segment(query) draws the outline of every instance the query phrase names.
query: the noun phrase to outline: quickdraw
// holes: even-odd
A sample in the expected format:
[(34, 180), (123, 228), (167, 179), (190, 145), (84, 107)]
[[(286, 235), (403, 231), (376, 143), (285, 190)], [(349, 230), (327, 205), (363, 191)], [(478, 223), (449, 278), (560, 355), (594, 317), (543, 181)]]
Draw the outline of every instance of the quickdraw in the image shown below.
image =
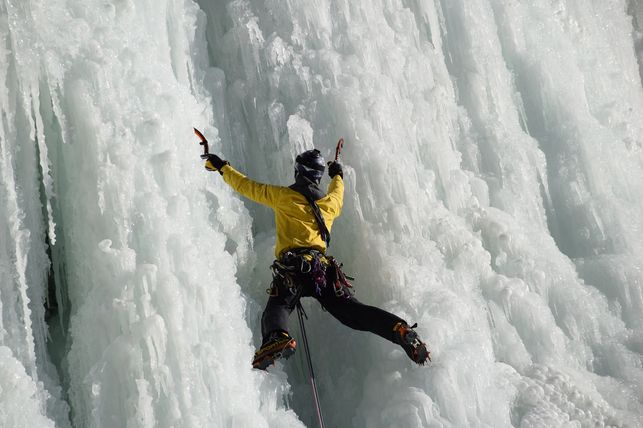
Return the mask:
[(289, 291), (290, 290), (293, 294), (296, 294), (292, 291), (295, 290), (295, 283), (293, 279), (293, 276), (297, 269), (293, 266), (288, 266), (275, 260), (270, 267), (272, 272), (273, 280), (270, 288), (266, 289), (266, 291), (270, 296), (274, 297), (278, 295), (278, 291), (277, 282), (280, 279)]
[(346, 275), (341, 269), (343, 267), (343, 263), (338, 263), (333, 257), (329, 257), (330, 264), (335, 270), (334, 292), (337, 297), (341, 297), (350, 298), (354, 293), (353, 287), (349, 280), (354, 280), (354, 278)]

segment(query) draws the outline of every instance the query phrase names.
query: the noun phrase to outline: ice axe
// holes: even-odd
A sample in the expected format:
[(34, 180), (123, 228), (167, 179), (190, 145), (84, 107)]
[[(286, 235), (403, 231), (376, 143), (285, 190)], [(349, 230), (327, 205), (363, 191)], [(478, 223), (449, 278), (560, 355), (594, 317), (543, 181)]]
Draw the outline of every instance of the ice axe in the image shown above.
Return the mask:
[(344, 139), (342, 138), (340, 138), (337, 144), (335, 153), (335, 157), (334, 161), (337, 162), (341, 153), (344, 143)]
[(198, 130), (195, 128), (193, 128), (195, 135), (200, 139), (200, 143), (199, 144), (203, 146), (204, 153), (201, 156), (201, 158), (205, 159), (209, 153), (209, 147), (208, 142), (204, 135)]

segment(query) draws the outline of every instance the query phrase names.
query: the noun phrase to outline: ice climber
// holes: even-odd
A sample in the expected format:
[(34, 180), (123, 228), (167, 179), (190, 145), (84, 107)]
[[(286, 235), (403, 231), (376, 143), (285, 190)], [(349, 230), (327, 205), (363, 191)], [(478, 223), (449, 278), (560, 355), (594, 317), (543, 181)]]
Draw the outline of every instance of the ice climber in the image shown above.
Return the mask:
[(341, 271), (341, 265), (332, 257), (325, 254), (330, 237), (330, 231), (333, 223), (342, 211), (344, 187), (342, 166), (338, 161), (328, 162), (328, 172), (331, 180), (326, 194), (318, 187), (325, 169), (325, 161), (318, 150), (308, 150), (297, 156), (294, 168), (295, 183), (288, 187), (264, 184), (249, 179), (215, 154), (202, 154), (206, 170), (219, 172), (226, 183), (243, 196), (274, 209), (276, 228), (275, 260), (272, 266), (273, 278), (266, 307), (262, 315), (261, 326), (263, 339), (261, 347), (254, 355), (253, 368), (266, 369), (278, 358), (287, 358), (295, 353), (296, 343), (288, 332), (288, 318), (302, 297), (313, 297), (331, 314), (342, 323), (354, 329), (372, 332), (402, 347), (410, 358), (420, 365), (430, 360), (429, 352), (412, 326), (402, 319), (379, 308), (363, 304), (354, 297), (347, 278)]

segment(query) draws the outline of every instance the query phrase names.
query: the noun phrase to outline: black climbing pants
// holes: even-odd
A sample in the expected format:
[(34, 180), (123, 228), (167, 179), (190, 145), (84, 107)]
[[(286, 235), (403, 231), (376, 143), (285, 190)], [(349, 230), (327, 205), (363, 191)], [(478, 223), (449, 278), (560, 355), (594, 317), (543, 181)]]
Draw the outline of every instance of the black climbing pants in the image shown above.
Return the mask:
[(288, 319), (301, 297), (313, 297), (318, 300), (322, 307), (342, 323), (353, 329), (372, 332), (394, 343), (393, 327), (399, 322), (405, 322), (404, 320), (388, 312), (373, 306), (363, 304), (350, 294), (347, 289), (343, 296), (337, 295), (333, 286), (336, 274), (329, 268), (326, 273), (326, 279), (327, 285), (321, 289), (321, 294), (317, 293), (313, 279), (310, 274), (297, 273), (293, 277), (294, 287), (289, 287), (281, 278), (275, 277), (272, 286), (272, 292), (262, 316), (262, 332), (264, 343), (271, 332), (278, 330), (288, 331)]

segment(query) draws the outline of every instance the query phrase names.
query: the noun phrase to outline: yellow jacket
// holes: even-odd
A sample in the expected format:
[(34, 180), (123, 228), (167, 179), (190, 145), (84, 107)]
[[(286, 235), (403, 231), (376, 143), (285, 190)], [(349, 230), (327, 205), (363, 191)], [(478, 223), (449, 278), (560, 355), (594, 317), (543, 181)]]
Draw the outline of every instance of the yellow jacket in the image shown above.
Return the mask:
[[(313, 248), (325, 253), (326, 245), (322, 238), (310, 204), (302, 194), (287, 187), (259, 183), (246, 177), (229, 165), (225, 165), (221, 170), (224, 180), (237, 192), (254, 201), (272, 208), (275, 212), (276, 234), (275, 254), (278, 259), (284, 251), (302, 247)], [(326, 196), (316, 201), (323, 216), (326, 226), (330, 232), (334, 220), (340, 215), (343, 203), (344, 184), (341, 175), (336, 175), (330, 182)]]

